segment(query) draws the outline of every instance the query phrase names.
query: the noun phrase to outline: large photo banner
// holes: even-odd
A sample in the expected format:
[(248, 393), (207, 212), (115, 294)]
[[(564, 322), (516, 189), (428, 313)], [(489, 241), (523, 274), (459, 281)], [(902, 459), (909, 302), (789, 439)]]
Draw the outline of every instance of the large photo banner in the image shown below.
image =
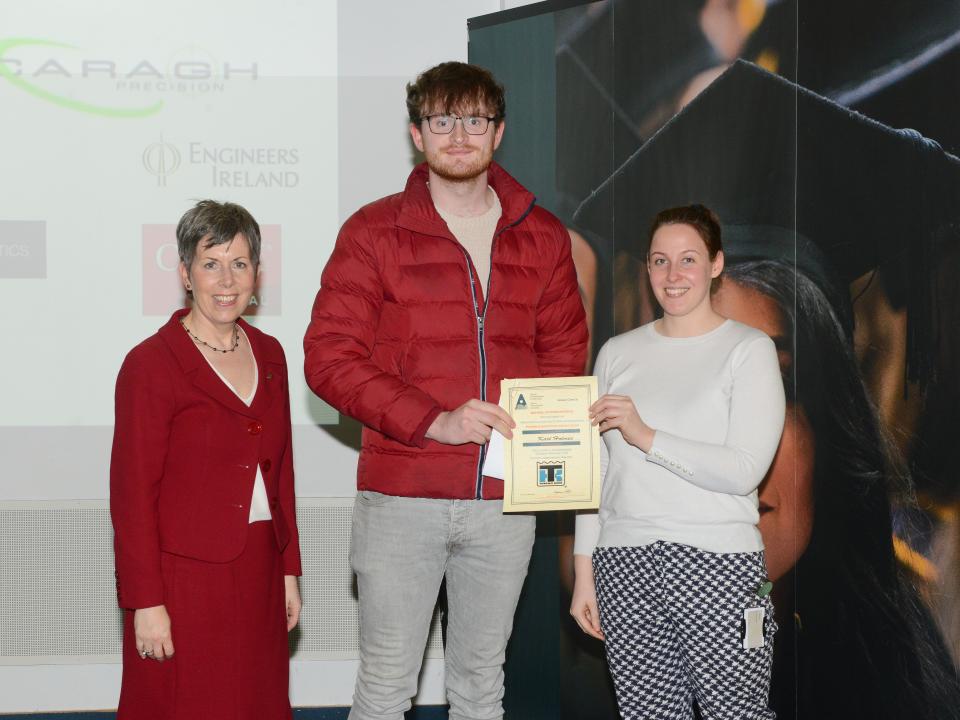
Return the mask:
[[(960, 660), (960, 491), (949, 458), (958, 421), (957, 353), (960, 301), (953, 278), (960, 265), (960, 103), (952, 89), (960, 82), (960, 4), (805, 0), (681, 0), (669, 3), (605, 0), (583, 3), (555, 2), (472, 21), (470, 59), (491, 69), (507, 87), (508, 125), (515, 118), (500, 160), (571, 228), (583, 296), (592, 316), (593, 353), (610, 337), (655, 319), (655, 307), (646, 274), (647, 235), (652, 219), (663, 208), (698, 202), (716, 210), (723, 224), (726, 269), (713, 297), (719, 313), (766, 332), (776, 343), (787, 399), (785, 428), (776, 457), (759, 492), (760, 522), (779, 629), (776, 635), (771, 703), (779, 718), (946, 718), (960, 713), (956, 671)], [(583, 635), (566, 615), (572, 582), (572, 519), (560, 516), (538, 540), (540, 549), (525, 599), (548, 596), (551, 581), (561, 584), (559, 712), (576, 719), (618, 717), (601, 643)]]

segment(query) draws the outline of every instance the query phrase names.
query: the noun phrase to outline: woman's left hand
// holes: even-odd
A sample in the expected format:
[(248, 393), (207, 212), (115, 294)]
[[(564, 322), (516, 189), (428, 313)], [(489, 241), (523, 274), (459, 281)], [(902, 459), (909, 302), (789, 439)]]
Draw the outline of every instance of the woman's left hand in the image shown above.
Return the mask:
[(285, 575), (285, 603), (287, 622), (287, 632), (291, 631), (297, 624), (299, 619), (302, 604), (300, 596), (297, 577), (292, 575)]
[(625, 441), (647, 453), (652, 446), (655, 431), (644, 422), (637, 411), (632, 399), (627, 396), (607, 394), (601, 397), (588, 408), (593, 425), (599, 425), (600, 433), (615, 428), (619, 430)]

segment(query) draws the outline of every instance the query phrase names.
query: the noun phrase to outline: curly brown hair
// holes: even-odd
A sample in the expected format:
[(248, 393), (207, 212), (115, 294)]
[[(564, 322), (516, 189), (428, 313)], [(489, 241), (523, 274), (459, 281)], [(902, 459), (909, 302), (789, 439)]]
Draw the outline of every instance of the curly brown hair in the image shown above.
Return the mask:
[(459, 112), (471, 113), (480, 112), (489, 113), (497, 124), (505, 118), (505, 100), (503, 87), (488, 70), (479, 66), (461, 62), (450, 61), (439, 64), (420, 73), (415, 81), (407, 84), (407, 108), (410, 122), (418, 126), (426, 112), (452, 113)]

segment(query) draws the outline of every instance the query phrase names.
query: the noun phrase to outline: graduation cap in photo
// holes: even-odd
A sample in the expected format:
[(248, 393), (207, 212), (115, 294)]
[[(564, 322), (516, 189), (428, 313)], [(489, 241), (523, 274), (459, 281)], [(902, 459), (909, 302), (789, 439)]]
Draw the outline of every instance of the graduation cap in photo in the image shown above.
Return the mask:
[(648, 3), (631, 0), (609, 0), (599, 11), (593, 12), (588, 7), (580, 21), (559, 38), (557, 53), (559, 57), (569, 53), (580, 67), (585, 81), (597, 86), (619, 116), (634, 126), (642, 124), (645, 116), (660, 102), (679, 93), (696, 74), (723, 62), (701, 30), (700, 15), (706, 0), (672, 0), (668, 3)]
[[(614, 247), (645, 257), (648, 230), (656, 213), (665, 208), (699, 202), (716, 211), (723, 222), (725, 254), (728, 260), (769, 258), (794, 263), (832, 298), (850, 333), (853, 323), (846, 298), (850, 281), (878, 270), (893, 306), (913, 305), (913, 310), (924, 311), (923, 293), (934, 233), (960, 213), (960, 162), (915, 132), (894, 130), (746, 62), (736, 62), (615, 171), (579, 206), (574, 221), (613, 241)], [(927, 337), (926, 312), (913, 312), (910, 321), (914, 347), (919, 336)]]
[(800, 0), (798, 7), (798, 83), (833, 98), (844, 105), (850, 105), (882, 85), (894, 82), (914, 64), (940, 52), (951, 44), (960, 28), (960, 4), (955, 0), (924, 0), (917, 2), (906, 0), (845, 0), (839, 3), (828, 0)]
[(955, 0), (928, 0), (918, 3), (902, 0), (878, 3), (873, 0), (848, 0), (843, 3), (805, 1), (799, 7), (799, 48), (800, 64), (797, 80), (800, 84), (893, 127), (912, 127), (939, 143), (955, 155), (960, 148), (960, 125), (956, 122), (960, 105), (956, 92), (960, 78), (960, 3)]
[(888, 125), (896, 127), (910, 126), (940, 143), (946, 150), (956, 155), (960, 152), (960, 95), (956, 92), (960, 85), (960, 28), (955, 33), (928, 52), (896, 67), (851, 92), (852, 107)]
[(842, 0), (770, 0), (762, 25), (751, 39), (744, 57), (773, 56), (779, 59), (778, 72), (806, 87), (845, 105), (851, 106), (939, 55), (956, 43), (960, 24), (960, 4), (955, 0), (924, 0), (918, 3), (907, 0)]
[(678, 97), (696, 75), (723, 62), (700, 29), (700, 14), (705, 0), (675, 0), (653, 3), (630, 0), (611, 0), (557, 13), (566, 21), (558, 28), (556, 52), (557, 94), (559, 109), (557, 120), (557, 143), (562, 152), (558, 158), (557, 177), (559, 190), (569, 206), (575, 206), (597, 182), (633, 152), (675, 113)]

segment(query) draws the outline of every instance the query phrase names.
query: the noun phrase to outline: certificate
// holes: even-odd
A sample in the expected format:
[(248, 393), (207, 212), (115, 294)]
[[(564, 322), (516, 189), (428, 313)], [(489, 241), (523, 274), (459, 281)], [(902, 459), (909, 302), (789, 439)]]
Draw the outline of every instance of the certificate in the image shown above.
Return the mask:
[(599, 430), (590, 421), (588, 407), (599, 398), (597, 382), (595, 376), (557, 378), (515, 379), (501, 381), (500, 405), (508, 412), (516, 423), (512, 440), (504, 441), (504, 512), (523, 512), (553, 510), (593, 509), (599, 508), (600, 493)]

